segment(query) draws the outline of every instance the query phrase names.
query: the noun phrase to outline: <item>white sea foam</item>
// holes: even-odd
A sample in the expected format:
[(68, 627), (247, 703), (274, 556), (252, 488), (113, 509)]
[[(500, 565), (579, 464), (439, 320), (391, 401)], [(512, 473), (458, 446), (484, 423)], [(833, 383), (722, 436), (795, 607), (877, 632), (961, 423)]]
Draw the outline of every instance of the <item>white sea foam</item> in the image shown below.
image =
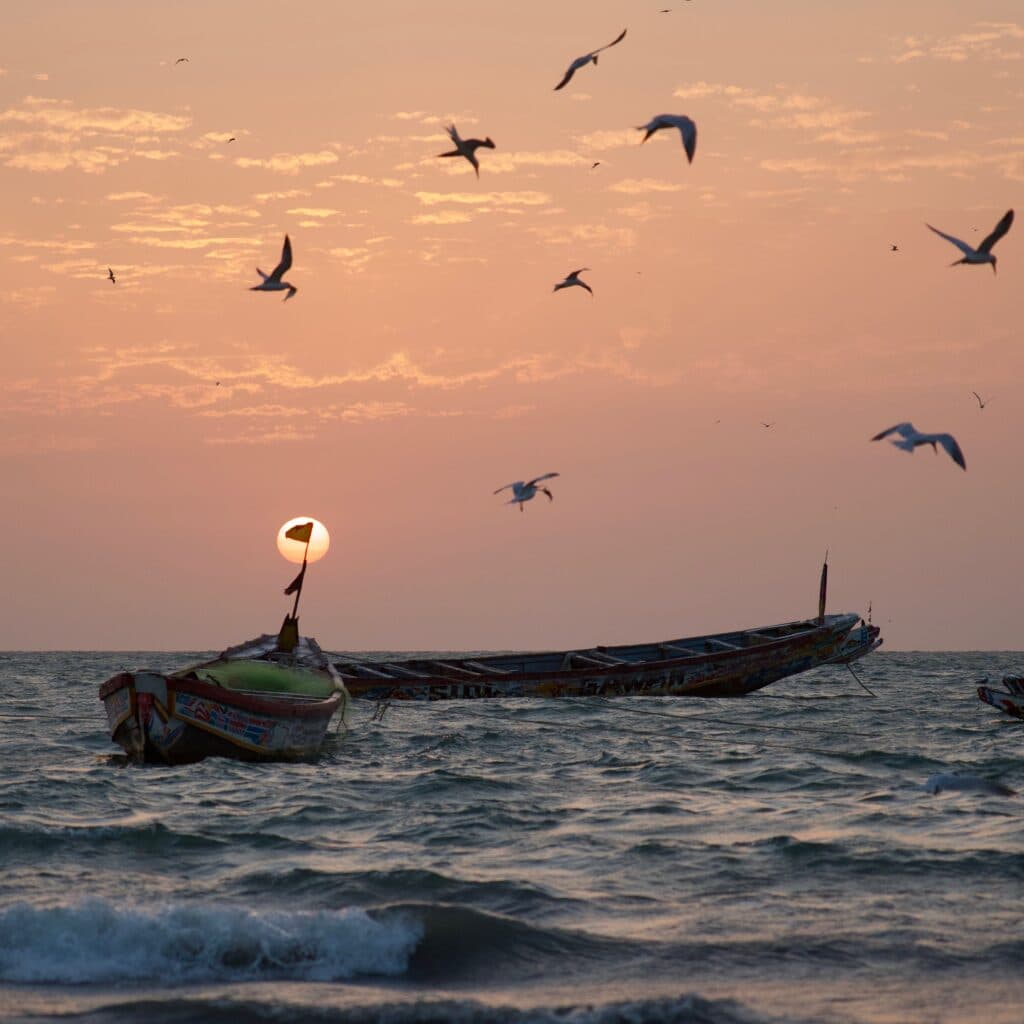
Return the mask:
[(157, 978), (194, 980), (281, 977), (323, 981), (348, 979), (358, 975), (400, 975), (406, 970), (409, 958), (423, 934), (418, 922), (399, 918), (377, 921), (360, 909), (310, 912), (253, 911), (227, 906), (205, 906), (180, 903), (118, 907), (102, 899), (48, 909), (17, 904), (0, 911), (0, 982), (81, 984)]

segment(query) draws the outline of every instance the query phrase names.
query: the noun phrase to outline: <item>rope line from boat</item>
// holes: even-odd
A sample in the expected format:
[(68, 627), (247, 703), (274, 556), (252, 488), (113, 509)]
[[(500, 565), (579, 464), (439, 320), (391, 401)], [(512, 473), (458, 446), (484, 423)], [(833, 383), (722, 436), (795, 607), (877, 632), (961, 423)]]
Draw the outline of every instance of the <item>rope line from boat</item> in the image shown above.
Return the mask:
[(853, 668), (850, 663), (846, 663), (846, 667), (850, 673), (864, 690), (872, 697), (876, 697), (877, 695), (867, 687)]

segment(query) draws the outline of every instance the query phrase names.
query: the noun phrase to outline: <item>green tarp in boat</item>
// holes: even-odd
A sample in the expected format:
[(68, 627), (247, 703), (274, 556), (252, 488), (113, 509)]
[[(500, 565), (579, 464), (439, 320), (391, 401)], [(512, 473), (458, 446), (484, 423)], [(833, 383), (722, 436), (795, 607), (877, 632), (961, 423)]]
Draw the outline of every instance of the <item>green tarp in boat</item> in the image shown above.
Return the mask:
[(188, 670), (186, 674), (194, 674), (197, 679), (219, 685), (231, 690), (287, 693), (323, 699), (335, 693), (335, 684), (328, 674), (299, 668), (284, 667), (271, 662), (251, 660), (231, 660), (198, 667)]

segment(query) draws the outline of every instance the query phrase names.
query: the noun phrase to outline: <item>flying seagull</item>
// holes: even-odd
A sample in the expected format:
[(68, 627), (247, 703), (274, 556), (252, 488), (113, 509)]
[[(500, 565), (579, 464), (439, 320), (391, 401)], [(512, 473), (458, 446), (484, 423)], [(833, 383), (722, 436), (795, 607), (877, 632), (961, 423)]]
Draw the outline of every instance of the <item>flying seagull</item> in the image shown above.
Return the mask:
[(972, 395), (977, 399), (980, 409), (984, 409), (991, 399), (987, 400), (983, 400), (980, 395), (976, 391), (971, 391)]
[(926, 223), (928, 228), (954, 245), (964, 253), (963, 257), (949, 265), (954, 266), (960, 264), (981, 264), (990, 263), (995, 274), (997, 258), (991, 253), (991, 248), (1008, 232), (1013, 222), (1015, 212), (1011, 208), (998, 223), (991, 233), (975, 248), (955, 237), (939, 230)]
[(557, 292), (558, 290), (574, 286), (578, 286), (586, 289), (593, 297), (593, 292), (590, 286), (580, 279), (578, 275), (585, 271), (589, 271), (590, 268), (585, 267), (574, 271), (567, 275), (565, 279), (555, 285), (553, 291)]
[(625, 28), (612, 42), (573, 60), (559, 84), (554, 87), (555, 91), (560, 90), (569, 83), (576, 71), (592, 62), (596, 66), (598, 62), (598, 54), (603, 51), (618, 44), (625, 36), (627, 31)]
[(638, 130), (646, 132), (641, 142), (646, 142), (653, 134), (662, 129), (675, 128), (680, 131), (683, 145), (687, 154), (688, 162), (692, 162), (695, 151), (697, 139), (697, 129), (695, 123), (688, 117), (683, 115), (661, 114), (651, 119), (646, 125), (639, 126)]
[(287, 290), (284, 301), (288, 301), (299, 289), (282, 279), (283, 275), (292, 267), (292, 252), (290, 238), (286, 235), (283, 245), (280, 261), (271, 274), (267, 275), (257, 267), (257, 272), (263, 280), (261, 284), (251, 287), (250, 290), (276, 291)]
[(112, 269), (112, 268), (108, 267), (108, 278), (112, 284), (116, 284), (116, 278)]
[(896, 425), (883, 431), (871, 438), (872, 441), (877, 441), (885, 438), (891, 434), (896, 433), (900, 434), (900, 439), (893, 439), (891, 443), (902, 450), (912, 453), (917, 446), (924, 444), (930, 444), (935, 452), (940, 443), (948, 454), (962, 469), (966, 470), (966, 463), (963, 453), (954, 437), (948, 433), (920, 433), (910, 422), (904, 422)]
[(485, 140), (473, 139), (461, 139), (454, 124), (451, 124), (446, 130), (456, 149), (437, 155), (441, 157), (456, 157), (461, 156), (467, 159), (474, 168), (477, 177), (479, 178), (479, 164), (475, 154), (476, 149), (483, 147), (494, 149), (495, 145), (489, 136)]
[(175, 65), (179, 64), (183, 62), (189, 62), (189, 58), (187, 57), (180, 57), (182, 58), (179, 58), (175, 61)]
[(769, 422), (760, 421), (762, 426), (765, 428), (770, 428), (775, 425), (775, 421)]
[(550, 472), (528, 481), (518, 481), (503, 486), (492, 493), (497, 494), (507, 489), (512, 489), (513, 497), (506, 504), (519, 504), (520, 511), (523, 511), (523, 504), (535, 497), (538, 491), (542, 492), (548, 497), (549, 501), (553, 501), (553, 494), (545, 487), (537, 487), (540, 481), (559, 476), (558, 472)]

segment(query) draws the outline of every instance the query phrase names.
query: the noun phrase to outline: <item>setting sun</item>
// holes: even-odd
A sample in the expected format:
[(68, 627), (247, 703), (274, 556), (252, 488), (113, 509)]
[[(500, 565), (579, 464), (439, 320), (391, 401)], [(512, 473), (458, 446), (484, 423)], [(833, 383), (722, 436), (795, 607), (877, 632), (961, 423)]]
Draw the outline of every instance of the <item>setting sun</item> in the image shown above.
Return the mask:
[(316, 562), (327, 553), (330, 545), (330, 536), (328, 530), (320, 521), (308, 516), (301, 516), (290, 519), (281, 526), (277, 536), (277, 546), (280, 553), (289, 561), (297, 564), (302, 562), (306, 549), (306, 543), (286, 537), (287, 532), (293, 528), (304, 523), (312, 523), (313, 527), (308, 550), (308, 563)]

